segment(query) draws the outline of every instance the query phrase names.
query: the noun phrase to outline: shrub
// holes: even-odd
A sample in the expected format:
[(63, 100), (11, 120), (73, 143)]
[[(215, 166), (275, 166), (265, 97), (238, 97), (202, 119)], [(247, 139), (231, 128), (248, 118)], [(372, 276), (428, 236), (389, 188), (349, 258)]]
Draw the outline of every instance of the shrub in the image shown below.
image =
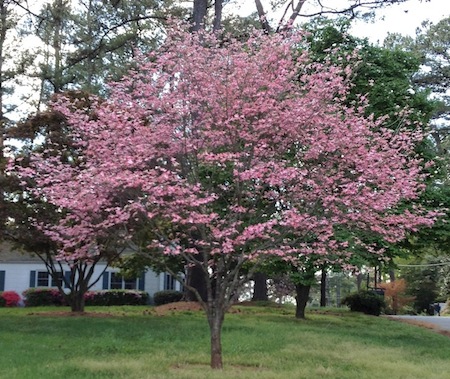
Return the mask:
[(351, 311), (360, 312), (371, 315), (379, 316), (382, 310), (385, 306), (384, 298), (382, 296), (375, 293), (371, 291), (361, 291), (349, 295), (343, 299), (342, 304), (348, 305)]
[(3, 291), (0, 296), (3, 301), (1, 303), (0, 301), (0, 306), (13, 307), (17, 307), (21, 299), (19, 294), (18, 294), (14, 291)]
[(1, 296), (2, 294), (2, 292), (0, 292), (0, 307), (5, 307), (6, 305), (6, 300)]
[(106, 306), (117, 305), (145, 305), (149, 303), (149, 297), (148, 293), (144, 291), (128, 290), (106, 290), (104, 291), (90, 291), (85, 294), (85, 304), (88, 305)]
[(154, 297), (154, 301), (155, 305), (161, 305), (179, 301), (183, 298), (183, 293), (179, 291), (171, 290), (167, 290), (163, 291), (155, 292)]
[(404, 313), (403, 309), (410, 303), (414, 302), (415, 298), (416, 297), (406, 296), (407, 283), (406, 283), (405, 279), (398, 279), (392, 282), (384, 283), (380, 283), (380, 287), (385, 290), (384, 297), (386, 305), (385, 313), (389, 312), (395, 315), (400, 313)]
[(31, 288), (23, 292), (24, 300), (26, 306), (39, 306), (60, 305), (64, 305), (64, 298), (62, 294), (57, 289), (41, 288)]

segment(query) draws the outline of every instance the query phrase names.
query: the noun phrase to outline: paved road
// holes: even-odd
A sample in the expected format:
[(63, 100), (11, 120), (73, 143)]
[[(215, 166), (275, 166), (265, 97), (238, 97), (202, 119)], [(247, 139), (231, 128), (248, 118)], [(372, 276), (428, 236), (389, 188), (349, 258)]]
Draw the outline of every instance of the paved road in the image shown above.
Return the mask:
[(406, 316), (389, 316), (393, 318), (403, 319), (406, 321), (411, 321), (422, 322), (434, 325), (440, 329), (448, 331), (450, 331), (450, 317), (446, 316), (440, 316), (442, 317), (436, 316), (409, 316), (404, 315)]

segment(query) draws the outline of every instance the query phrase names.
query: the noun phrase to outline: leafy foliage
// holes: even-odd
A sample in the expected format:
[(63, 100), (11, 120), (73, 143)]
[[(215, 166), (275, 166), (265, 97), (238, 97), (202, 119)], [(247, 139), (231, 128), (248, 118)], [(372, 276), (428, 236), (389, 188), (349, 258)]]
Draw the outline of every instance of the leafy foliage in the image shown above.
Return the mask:
[(384, 296), (386, 304), (386, 310), (388, 310), (394, 314), (400, 313), (403, 307), (413, 302), (416, 298), (406, 295), (407, 285), (405, 279), (398, 279), (392, 282), (384, 283), (380, 283), (379, 286), (380, 288), (384, 289)]
[(0, 292), (0, 307), (6, 306), (7, 307), (17, 307), (21, 299), (19, 294), (18, 294), (14, 291), (2, 291), (4, 292)]
[[(145, 305), (149, 303), (150, 299), (148, 293), (143, 291), (129, 290), (107, 290), (103, 291), (89, 291), (84, 294), (85, 305), (107, 306), (120, 305)], [(52, 306), (57, 305), (59, 306), (67, 304), (67, 299), (57, 289), (37, 288), (32, 288), (27, 290), (23, 293), (25, 300), (25, 304), (27, 307), (40, 306)]]
[(127, 290), (106, 290), (102, 291), (88, 291), (84, 296), (86, 305), (104, 306), (125, 305), (145, 305), (149, 303), (150, 299), (149, 294), (143, 291)]
[(380, 315), (385, 306), (385, 303), (383, 297), (377, 294), (372, 291), (362, 291), (346, 296), (342, 301), (342, 305), (348, 305), (351, 311), (356, 312), (362, 312), (366, 314), (378, 316)]
[(163, 291), (159, 291), (154, 294), (153, 299), (155, 305), (160, 305), (181, 301), (183, 294), (182, 292), (171, 290), (167, 290)]
[(56, 289), (38, 288), (30, 288), (23, 292), (25, 306), (29, 307), (38, 306), (64, 305), (64, 298), (60, 291)]
[[(400, 275), (408, 284), (406, 294), (414, 298), (413, 307), (416, 313), (430, 313), (430, 305), (438, 301), (445, 302), (448, 298), (448, 289), (445, 285), (445, 281), (448, 280), (448, 256), (437, 257), (427, 254), (423, 256), (419, 256), (414, 259), (408, 261), (407, 267), (401, 267)], [(442, 287), (445, 292), (440, 292)]]

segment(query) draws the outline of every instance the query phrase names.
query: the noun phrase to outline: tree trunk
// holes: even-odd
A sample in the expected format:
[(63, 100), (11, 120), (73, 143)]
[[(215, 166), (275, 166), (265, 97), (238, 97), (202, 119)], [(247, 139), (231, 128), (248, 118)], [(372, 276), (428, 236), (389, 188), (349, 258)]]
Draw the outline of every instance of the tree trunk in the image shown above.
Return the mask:
[(393, 269), (389, 269), (389, 277), (391, 282), (395, 282), (396, 280), (395, 270)]
[[(0, 72), (3, 73), (4, 63), (4, 46), (6, 42), (7, 24), (7, 19), (8, 11), (7, 6), (3, 0), (0, 3)], [(4, 149), (5, 121), (3, 111), (3, 100), (4, 96), (3, 75), (1, 75), (0, 78), (0, 162), (2, 169), (3, 169)], [(0, 174), (3, 176), (3, 170)]]
[(327, 278), (327, 273), (325, 268), (322, 268), (321, 275), (320, 298), (320, 307), (325, 307), (327, 304), (327, 292), (326, 294), (327, 286), (327, 282), (326, 284)]
[(305, 317), (305, 310), (307, 302), (309, 298), (309, 295), (311, 286), (307, 285), (297, 284), (296, 287), (296, 318), (304, 319)]
[(213, 305), (208, 305), (208, 321), (210, 328), (211, 354), (211, 359), (210, 364), (212, 369), (223, 369), (222, 353), (221, 336), (222, 327), (224, 319), (224, 313), (222, 309)]
[[(201, 267), (188, 267), (187, 273), (186, 284), (196, 289), (200, 295), (203, 301), (207, 302), (207, 288), (204, 273)], [(197, 297), (194, 292), (187, 289), (185, 291), (185, 297), (187, 301), (198, 301)]]
[(72, 312), (80, 312), (78, 313), (84, 312), (85, 308), (85, 303), (84, 292), (82, 291), (74, 291), (76, 292), (72, 292), (69, 296), (69, 300)]
[(204, 29), (205, 25), (205, 21), (207, 12), (208, 4), (207, 0), (194, 0), (193, 9), (193, 22), (192, 31), (198, 31)]
[(364, 275), (362, 273), (358, 273), (356, 279), (357, 290), (358, 292), (361, 291), (362, 285), (362, 283), (364, 279)]
[(53, 29), (53, 38), (52, 45), (54, 52), (54, 68), (53, 81), (52, 81), (54, 92), (57, 93), (61, 92), (64, 86), (63, 79), (62, 56), (62, 33), (64, 12), (67, 5), (63, 1), (59, 1), (54, 3), (53, 16), (54, 17), (53, 22), (54, 22)]
[(262, 28), (266, 34), (270, 34), (272, 31), (262, 4), (260, 0), (255, 0), (255, 4)]
[(268, 299), (267, 279), (267, 275), (263, 273), (259, 272), (256, 272), (253, 277), (254, 283), (254, 289), (252, 299), (252, 301), (267, 301)]
[(214, 6), (215, 12), (213, 24), (213, 30), (216, 31), (217, 31), (221, 29), (222, 13), (223, 5), (223, 0), (216, 0)]

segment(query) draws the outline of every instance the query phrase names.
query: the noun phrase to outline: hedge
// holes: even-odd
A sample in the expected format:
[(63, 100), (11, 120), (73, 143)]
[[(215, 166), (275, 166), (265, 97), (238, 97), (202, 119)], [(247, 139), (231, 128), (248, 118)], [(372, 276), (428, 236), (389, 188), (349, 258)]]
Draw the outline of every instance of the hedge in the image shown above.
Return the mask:
[(348, 305), (351, 311), (360, 312), (371, 315), (380, 316), (381, 312), (385, 307), (384, 297), (372, 291), (361, 291), (349, 295), (343, 299), (342, 304)]
[(43, 288), (31, 288), (23, 292), (25, 306), (55, 306), (53, 305), (59, 306), (65, 304), (63, 295), (57, 289)]
[[(150, 298), (147, 292), (132, 290), (106, 290), (104, 291), (88, 291), (85, 295), (85, 305), (107, 306), (114, 305), (144, 305), (149, 304)], [(32, 288), (23, 292), (25, 305), (28, 306), (45, 306), (54, 305), (58, 306), (67, 304), (64, 297), (57, 289), (41, 288)]]
[(85, 294), (85, 304), (88, 305), (106, 306), (117, 305), (145, 305), (150, 303), (150, 297), (147, 292), (143, 291), (131, 290), (105, 290), (103, 291), (90, 291)]
[(154, 304), (158, 306), (158, 305), (169, 304), (167, 303), (177, 302), (181, 300), (183, 296), (183, 293), (179, 291), (171, 290), (166, 290), (164, 291), (160, 291), (155, 293), (154, 296)]

